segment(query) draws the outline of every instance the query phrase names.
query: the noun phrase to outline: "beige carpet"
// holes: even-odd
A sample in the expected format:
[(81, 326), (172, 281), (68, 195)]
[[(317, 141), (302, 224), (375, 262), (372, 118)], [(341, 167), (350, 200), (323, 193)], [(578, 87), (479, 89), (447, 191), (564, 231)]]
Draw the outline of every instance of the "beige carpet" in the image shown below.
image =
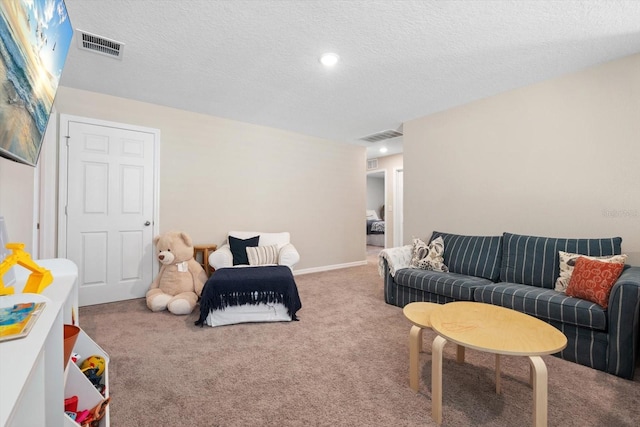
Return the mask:
[[(214, 328), (193, 326), (199, 313), (179, 317), (166, 313), (151, 313), (142, 299), (80, 308), (80, 324), (110, 356), (111, 426), (432, 426), (430, 395), (431, 362), (429, 353), (422, 354), (420, 393), (415, 393), (408, 387), (408, 334), (410, 327), (400, 308), (384, 304), (382, 279), (377, 274), (375, 253), (372, 249), (367, 266), (296, 276), (303, 307), (299, 314), (300, 322), (243, 324)], [(529, 426), (532, 420), (532, 391), (528, 383), (527, 358), (503, 357), (502, 395), (495, 394), (493, 356), (468, 349), (465, 365), (455, 364), (455, 346), (447, 345), (444, 350), (444, 426)], [(640, 368), (632, 382), (551, 356), (545, 356), (549, 372), (549, 426), (640, 426)], [(431, 331), (424, 331), (424, 347), (428, 351), (434, 336)]]

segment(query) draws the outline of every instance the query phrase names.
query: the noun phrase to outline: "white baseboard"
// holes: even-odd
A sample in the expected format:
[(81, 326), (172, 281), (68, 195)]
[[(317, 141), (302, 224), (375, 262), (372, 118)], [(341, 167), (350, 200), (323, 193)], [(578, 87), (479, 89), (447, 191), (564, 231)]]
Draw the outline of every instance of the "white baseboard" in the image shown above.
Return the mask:
[(294, 276), (299, 275), (314, 273), (327, 271), (346, 268), (360, 266), (368, 264), (366, 260), (359, 261), (350, 263), (339, 264), (319, 267), (310, 268), (299, 270), (294, 270), (293, 272)]

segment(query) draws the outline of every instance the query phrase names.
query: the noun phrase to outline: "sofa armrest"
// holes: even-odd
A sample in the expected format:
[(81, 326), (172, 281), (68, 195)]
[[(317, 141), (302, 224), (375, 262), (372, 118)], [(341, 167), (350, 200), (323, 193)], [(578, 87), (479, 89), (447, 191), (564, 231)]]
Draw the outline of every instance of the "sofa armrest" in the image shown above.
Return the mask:
[(300, 256), (293, 244), (289, 243), (280, 248), (278, 256), (278, 264), (287, 266), (292, 269), (295, 264), (297, 264), (300, 259)]
[(640, 300), (640, 267), (626, 267), (614, 285), (609, 296), (608, 315), (609, 347), (609, 356), (608, 371), (615, 375), (631, 379), (633, 375), (638, 352)]
[(225, 244), (219, 248), (215, 251), (210, 254), (208, 261), (210, 266), (217, 270), (221, 268), (233, 266), (233, 256), (231, 252), (229, 244)]
[(379, 274), (381, 277), (385, 277), (385, 268), (384, 261), (385, 259), (391, 276), (395, 276), (396, 271), (400, 270), (400, 269), (409, 267), (411, 259), (411, 253), (412, 245), (404, 245), (406, 246), (385, 249), (380, 252), (378, 266)]

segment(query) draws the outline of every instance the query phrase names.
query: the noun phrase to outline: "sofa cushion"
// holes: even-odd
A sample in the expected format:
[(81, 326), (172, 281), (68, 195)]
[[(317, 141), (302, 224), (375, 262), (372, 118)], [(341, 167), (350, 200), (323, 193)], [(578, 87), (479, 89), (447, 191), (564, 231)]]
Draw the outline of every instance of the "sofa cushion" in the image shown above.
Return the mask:
[(398, 285), (417, 289), (451, 298), (455, 300), (469, 301), (473, 301), (473, 295), (474, 289), (492, 283), (490, 280), (482, 278), (452, 273), (446, 273), (433, 271), (407, 268), (396, 271), (395, 281)]
[(441, 236), (444, 241), (444, 262), (452, 273), (479, 277), (488, 279), (492, 281), (497, 281), (500, 275), (502, 244), (502, 236), (469, 236), (452, 234), (434, 231), (431, 237), (431, 241)]
[(513, 309), (528, 314), (546, 321), (555, 321), (601, 331), (606, 331), (607, 325), (607, 312), (600, 306), (592, 302), (568, 296), (563, 293), (554, 290), (526, 285), (510, 283), (495, 283), (475, 289), (474, 294), (475, 301), (497, 305)]
[(578, 253), (590, 256), (596, 256), (617, 255), (621, 253), (621, 245), (622, 239), (619, 237), (595, 239), (558, 238), (542, 237), (504, 233), (503, 238), (502, 265), (500, 272), (500, 282), (516, 283), (546, 288), (553, 289), (559, 273), (559, 251)]

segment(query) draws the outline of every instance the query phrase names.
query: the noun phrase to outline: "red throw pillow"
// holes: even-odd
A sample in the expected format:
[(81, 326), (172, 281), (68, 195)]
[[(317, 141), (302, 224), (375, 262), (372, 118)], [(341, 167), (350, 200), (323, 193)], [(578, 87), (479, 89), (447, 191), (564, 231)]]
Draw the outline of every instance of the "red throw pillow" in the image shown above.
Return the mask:
[(621, 273), (624, 267), (624, 263), (611, 263), (580, 257), (575, 261), (575, 266), (566, 291), (566, 294), (570, 296), (588, 300), (596, 303), (606, 309), (608, 305), (608, 301), (611, 289)]

